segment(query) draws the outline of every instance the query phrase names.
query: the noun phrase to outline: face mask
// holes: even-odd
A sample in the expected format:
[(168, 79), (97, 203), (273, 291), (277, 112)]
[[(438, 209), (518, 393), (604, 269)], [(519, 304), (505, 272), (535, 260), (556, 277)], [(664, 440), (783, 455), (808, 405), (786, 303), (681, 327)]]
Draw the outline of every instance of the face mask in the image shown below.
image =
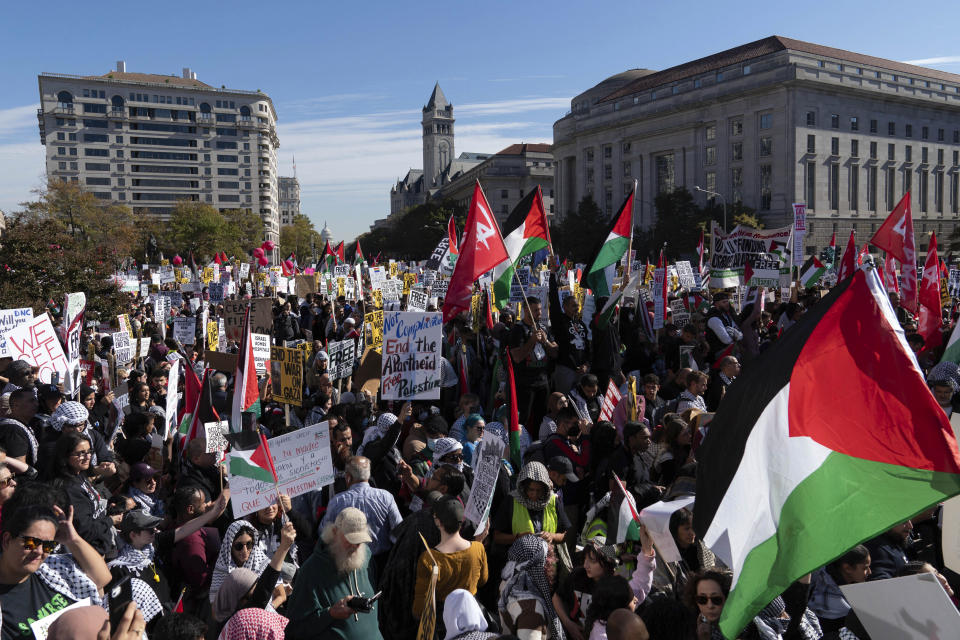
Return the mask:
[(427, 443), (428, 447), (432, 450), (434, 450), (437, 442), (439, 440), (436, 438), (428, 438)]

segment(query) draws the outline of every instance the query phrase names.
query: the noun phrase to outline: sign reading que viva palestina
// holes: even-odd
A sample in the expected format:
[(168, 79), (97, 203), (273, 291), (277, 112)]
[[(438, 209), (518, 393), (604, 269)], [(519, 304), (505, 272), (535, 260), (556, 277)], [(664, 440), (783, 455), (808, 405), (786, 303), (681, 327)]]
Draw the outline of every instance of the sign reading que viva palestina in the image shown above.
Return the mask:
[(439, 399), (442, 379), (441, 355), (442, 333), (442, 313), (384, 312), (381, 382), (381, 395), (382, 399), (405, 400)]

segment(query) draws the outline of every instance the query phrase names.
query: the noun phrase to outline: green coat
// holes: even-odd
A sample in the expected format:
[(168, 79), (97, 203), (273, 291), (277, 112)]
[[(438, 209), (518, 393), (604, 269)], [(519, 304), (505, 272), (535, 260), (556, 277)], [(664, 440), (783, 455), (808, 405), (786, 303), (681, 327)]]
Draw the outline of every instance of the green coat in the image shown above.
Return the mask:
[(365, 597), (370, 597), (376, 593), (370, 578), (370, 558), (369, 549), (363, 566), (358, 570), (344, 576), (338, 572), (331, 550), (325, 543), (319, 540), (314, 552), (301, 567), (297, 575), (295, 586), (286, 606), (289, 622), (284, 634), (289, 640), (331, 638), (365, 640), (383, 640), (378, 625), (377, 603), (371, 612), (352, 615), (344, 620), (337, 620), (330, 616), (329, 609), (342, 598), (357, 594), (358, 589)]

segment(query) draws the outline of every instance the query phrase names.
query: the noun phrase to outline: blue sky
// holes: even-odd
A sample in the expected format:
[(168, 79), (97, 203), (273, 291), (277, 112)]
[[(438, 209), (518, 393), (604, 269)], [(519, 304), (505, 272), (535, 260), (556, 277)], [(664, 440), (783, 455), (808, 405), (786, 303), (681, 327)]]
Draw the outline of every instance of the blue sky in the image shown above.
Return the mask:
[(926, 65), (960, 74), (960, 47), (954, 34), (960, 8), (952, 2), (914, 12), (898, 2), (645, 2), (366, 2), (220, 2), (139, 5), (82, 5), (55, 0), (39, 6), (23, 2), (5, 3), (0, 29), (4, 63), (0, 67), (0, 210), (11, 212), (43, 182), (43, 151), (37, 130), (38, 72), (103, 74), (125, 59), (128, 71), (177, 74), (189, 65), (203, 82), (239, 89), (262, 89), (273, 98), (279, 117), (281, 175), (291, 174), (294, 154), (302, 187), (302, 208), (319, 229), (326, 220), (337, 239), (351, 239), (389, 211), (388, 190), (409, 168), (421, 168), (420, 111), (437, 80), (456, 109), (456, 151), (494, 152), (514, 142), (551, 142), (553, 122), (569, 110), (569, 99), (610, 75), (634, 67), (661, 69), (770, 35), (777, 34), (897, 60), (927, 60)]

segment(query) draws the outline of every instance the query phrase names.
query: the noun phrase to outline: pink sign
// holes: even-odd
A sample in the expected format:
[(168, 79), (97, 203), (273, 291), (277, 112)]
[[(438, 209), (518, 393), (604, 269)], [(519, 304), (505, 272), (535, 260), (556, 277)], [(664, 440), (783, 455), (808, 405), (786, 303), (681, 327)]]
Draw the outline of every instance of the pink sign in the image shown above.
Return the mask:
[(68, 364), (62, 347), (47, 314), (42, 314), (31, 321), (16, 328), (8, 336), (10, 354), (14, 360), (22, 359), (37, 367), (39, 371), (38, 378), (45, 383), (49, 383), (56, 372), (59, 381), (63, 381), (68, 370)]

